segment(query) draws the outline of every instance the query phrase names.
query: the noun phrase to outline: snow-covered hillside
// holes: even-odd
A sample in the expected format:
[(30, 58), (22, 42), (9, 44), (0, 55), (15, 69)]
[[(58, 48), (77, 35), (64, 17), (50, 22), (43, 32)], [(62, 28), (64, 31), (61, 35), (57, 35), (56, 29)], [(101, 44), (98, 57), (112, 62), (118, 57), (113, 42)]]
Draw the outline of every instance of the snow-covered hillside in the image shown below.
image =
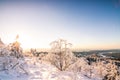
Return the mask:
[[(7, 70), (4, 70), (0, 71), (0, 80), (92, 80), (94, 79), (90, 79), (84, 75), (80, 73), (76, 73), (67, 71), (60, 71), (53, 66), (49, 64), (46, 63), (48, 62), (36, 61), (35, 58), (30, 58), (26, 57), (24, 60), (24, 63), (19, 64), (16, 66), (15, 67), (15, 68)], [(20, 70), (20, 66), (21, 64), (25, 64), (21, 67), (25, 66), (24, 67), (24, 69), (26, 70), (26, 74), (21, 68)], [(98, 80), (97, 78), (96, 80)]]
[[(10, 62), (8, 67), (9, 68), (3, 69), (5, 70), (0, 70), (0, 80), (101, 80), (103, 79), (99, 77), (97, 73), (100, 73), (95, 71), (96, 70), (99, 70), (97, 69), (102, 67), (94, 67), (94, 69), (92, 65), (93, 70), (91, 70), (95, 72), (93, 73), (96, 73), (96, 75), (94, 74), (91, 76), (94, 76), (90, 78), (88, 75), (89, 75), (89, 71), (90, 70), (86, 71), (86, 73), (83, 71), (79, 72), (73, 71), (59, 71), (56, 67), (52, 65), (47, 62), (46, 62), (39, 60), (35, 57), (25, 57), (22, 59), (17, 60), (15, 57), (11, 57), (11, 59), (9, 56), (9, 60), (10, 59), (15, 62), (12, 62), (12, 64)], [(5, 61), (3, 57), (1, 59), (0, 57), (1, 61), (5, 62), (3, 61)], [(120, 78), (116, 79), (116, 80), (120, 80), (118, 79)], [(15, 64), (18, 63), (20, 64)], [(86, 67), (88, 67), (87, 65)], [(10, 65), (11, 64), (11, 67)], [(13, 67), (15, 68), (12, 68)]]
[[(65, 71), (61, 71), (55, 67), (56, 66), (50, 64), (50, 63), (43, 60), (39, 60), (39, 58), (37, 57), (23, 57), (17, 58), (17, 57), (12, 55), (11, 57), (10, 53), (11, 55), (11, 51), (9, 51), (9, 50), (5, 48), (1, 48), (0, 51), (1, 54), (0, 59), (0, 80), (95, 80), (95, 78), (90, 78), (86, 76), (86, 75), (79, 72), (73, 71), (74, 70)], [(99, 78), (96, 78), (96, 80), (99, 80)], [(4, 56), (3, 54), (4, 52)]]

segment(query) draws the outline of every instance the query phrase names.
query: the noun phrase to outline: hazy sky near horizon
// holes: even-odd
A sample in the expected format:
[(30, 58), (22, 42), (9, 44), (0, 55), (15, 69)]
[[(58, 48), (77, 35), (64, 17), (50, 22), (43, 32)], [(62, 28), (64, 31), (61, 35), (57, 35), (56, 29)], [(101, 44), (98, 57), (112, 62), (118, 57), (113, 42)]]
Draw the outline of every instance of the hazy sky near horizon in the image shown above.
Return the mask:
[(0, 0), (0, 36), (3, 41), (3, 42), (7, 44), (14, 41), (17, 34), (19, 34), (19, 39), (21, 44), (23, 48), (48, 48), (50, 42), (60, 38), (65, 39), (72, 43), (74, 48), (87, 49), (114, 49), (119, 48), (120, 50), (120, 0), (39, 0), (21, 0), (23, 1), (15, 0), (10, 1), (8, 0)]

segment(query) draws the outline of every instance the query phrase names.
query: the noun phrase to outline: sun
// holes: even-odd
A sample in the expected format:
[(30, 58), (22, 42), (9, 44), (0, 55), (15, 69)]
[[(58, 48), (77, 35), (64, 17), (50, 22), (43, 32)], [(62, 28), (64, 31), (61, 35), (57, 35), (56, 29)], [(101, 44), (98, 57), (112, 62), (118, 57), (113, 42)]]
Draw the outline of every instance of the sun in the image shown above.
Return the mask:
[(20, 47), (23, 49), (26, 49), (37, 48), (35, 49), (40, 48), (38, 49), (43, 48), (50, 48), (50, 45), (49, 44), (51, 40), (49, 39), (44, 38), (43, 34), (41, 37), (41, 35), (37, 35), (33, 33), (28, 32), (30, 33), (26, 32), (10, 32), (12, 33), (2, 35), (1, 39), (2, 39), (5, 44), (8, 45), (11, 43), (15, 42), (16, 40), (20, 43)]
[[(19, 35), (18, 42), (20, 43), (22, 48), (24, 49), (37, 48), (49, 48), (49, 42), (44, 39), (41, 38), (43, 37), (39, 37), (34, 35), (20, 34)], [(47, 45), (47, 43), (48, 43), (48, 44)]]
[(36, 47), (34, 42), (34, 38), (31, 37), (33, 36), (23, 34), (19, 34), (19, 38), (17, 40), (20, 44), (23, 49), (31, 48), (35, 48)]

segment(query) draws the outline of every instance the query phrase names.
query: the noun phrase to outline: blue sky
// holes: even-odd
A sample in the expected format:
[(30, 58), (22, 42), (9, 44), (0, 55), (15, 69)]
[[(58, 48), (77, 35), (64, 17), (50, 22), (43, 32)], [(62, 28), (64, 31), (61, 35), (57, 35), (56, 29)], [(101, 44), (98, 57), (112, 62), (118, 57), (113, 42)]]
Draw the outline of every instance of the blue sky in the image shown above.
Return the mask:
[(120, 0), (41, 0), (39, 1), (35, 0), (27, 1), (29, 0), (17, 1), (11, 1), (7, 0), (9, 1), (0, 1), (0, 36), (4, 42), (5, 43), (7, 44), (14, 41), (17, 34), (19, 34), (20, 38), (19, 39), (23, 48), (46, 48), (50, 47), (49, 44), (50, 42), (60, 38), (66, 39), (67, 40), (73, 44), (73, 48), (88, 49), (120, 49)]

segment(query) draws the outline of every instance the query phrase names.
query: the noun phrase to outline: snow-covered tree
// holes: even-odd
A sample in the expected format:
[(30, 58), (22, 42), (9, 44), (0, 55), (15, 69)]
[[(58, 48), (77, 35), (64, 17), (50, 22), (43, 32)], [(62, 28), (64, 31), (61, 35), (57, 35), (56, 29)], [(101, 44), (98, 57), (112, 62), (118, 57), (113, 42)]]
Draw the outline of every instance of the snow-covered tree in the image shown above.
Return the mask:
[(72, 44), (67, 42), (68, 41), (61, 39), (59, 39), (50, 43), (51, 47), (51, 53), (48, 53), (48, 55), (46, 55), (46, 60), (50, 62), (51, 64), (55, 66), (60, 70), (62, 71), (67, 69), (68, 67), (74, 63), (76, 59), (72, 52), (70, 48)]
[(12, 43), (9, 44), (8, 47), (11, 52), (10, 56), (11, 55), (14, 56), (18, 58), (23, 57), (22, 52), (22, 48), (20, 47), (20, 43), (18, 41), (19, 36), (17, 34), (16, 39), (16, 41)]

